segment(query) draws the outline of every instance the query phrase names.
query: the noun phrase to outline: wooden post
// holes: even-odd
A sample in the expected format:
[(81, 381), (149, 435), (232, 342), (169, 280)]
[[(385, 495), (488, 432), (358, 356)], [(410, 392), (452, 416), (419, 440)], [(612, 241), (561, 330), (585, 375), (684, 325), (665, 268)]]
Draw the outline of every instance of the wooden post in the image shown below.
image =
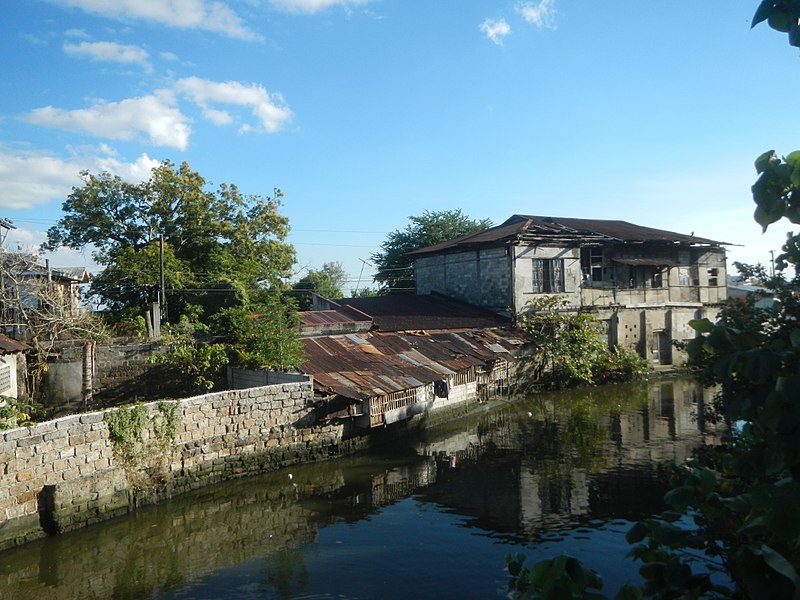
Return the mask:
[(95, 353), (96, 341), (88, 341), (84, 343), (82, 357), (82, 397), (84, 409), (87, 409), (89, 404), (92, 400), (93, 396), (93, 377), (95, 369)]

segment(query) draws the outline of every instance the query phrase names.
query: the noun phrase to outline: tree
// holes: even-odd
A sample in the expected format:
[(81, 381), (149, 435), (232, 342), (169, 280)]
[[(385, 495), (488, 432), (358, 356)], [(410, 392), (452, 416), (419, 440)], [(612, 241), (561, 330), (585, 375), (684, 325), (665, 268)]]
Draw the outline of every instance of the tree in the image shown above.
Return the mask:
[(343, 297), (343, 287), (347, 280), (347, 275), (342, 266), (342, 262), (325, 262), (320, 270), (309, 269), (307, 274), (292, 286), (299, 306), (299, 310), (310, 310), (312, 306), (313, 293), (329, 299), (337, 299)]
[(133, 185), (105, 172), (97, 176), (83, 172), (84, 186), (73, 189), (63, 205), (64, 216), (48, 232), (47, 250), (65, 246), (75, 249), (94, 246), (94, 259), (105, 268), (93, 283), (92, 292), (100, 297), (109, 311), (119, 317), (135, 317), (159, 298), (160, 262), (163, 255), (167, 306), (171, 320), (177, 322), (181, 314), (195, 310), (203, 320), (223, 307), (246, 305), (250, 291), (265, 286), (279, 287), (283, 278), (288, 277), (295, 258), (293, 247), (285, 242), (289, 230), (288, 219), (279, 213), (281, 192), (276, 189), (274, 197), (244, 196), (235, 185), (223, 184), (214, 192), (206, 190), (206, 180), (184, 162), (177, 168), (166, 161), (153, 169), (149, 181)]
[(569, 300), (556, 296), (547, 296), (530, 301), (525, 311), (516, 316), (517, 326), (525, 332), (535, 347), (535, 352), (524, 367), (531, 371), (527, 380), (541, 382), (550, 387), (563, 387), (582, 383), (595, 384), (628, 380), (647, 371), (647, 363), (632, 352), (619, 348), (611, 349), (601, 337), (600, 323), (592, 314), (568, 310)]
[[(241, 194), (235, 185), (223, 184), (214, 192), (207, 191), (205, 179), (183, 162), (178, 168), (166, 161), (153, 169), (149, 181), (133, 185), (107, 173), (97, 176), (84, 172), (84, 186), (74, 189), (63, 205), (65, 215), (48, 232), (47, 248), (94, 246), (94, 258), (104, 268), (92, 284), (92, 292), (99, 297), (113, 320), (135, 319), (147, 311), (151, 303), (159, 300), (168, 313), (168, 322), (183, 323), (171, 339), (175, 342), (172, 355), (164, 357), (165, 364), (189, 363), (196, 352), (207, 352), (196, 345), (199, 336), (223, 336), (232, 357), (263, 366), (291, 366), (303, 360), (289, 316), (295, 304), (281, 297), (295, 260), (294, 248), (285, 241), (289, 231), (288, 219), (279, 213), (281, 191), (276, 189), (273, 197)], [(209, 373), (206, 382), (185, 370), (200, 388), (216, 380), (216, 373)], [(217, 369), (223, 364), (217, 353), (207, 363)], [(256, 335), (270, 335), (276, 339), (254, 340)], [(165, 295), (161, 297), (162, 263)]]
[(412, 260), (404, 255), (408, 252), (457, 238), (489, 228), (493, 225), (489, 219), (473, 220), (462, 213), (461, 209), (441, 211), (424, 211), (422, 215), (409, 217), (411, 223), (401, 230), (396, 230), (388, 234), (387, 238), (381, 245), (381, 251), (372, 254), (371, 258), (377, 269), (374, 281), (382, 285), (381, 293), (414, 293), (415, 289)]
[(38, 398), (42, 378), (47, 369), (47, 357), (52, 355), (58, 343), (66, 340), (97, 341), (108, 336), (102, 322), (89, 312), (78, 306), (72, 290), (55, 282), (52, 271), (46, 266), (42, 266), (36, 256), (24, 253), (1, 253), (0, 258), (0, 279), (2, 291), (2, 309), (0, 313), (3, 330), (13, 329), (32, 349), (27, 358), (28, 394), (31, 398)]

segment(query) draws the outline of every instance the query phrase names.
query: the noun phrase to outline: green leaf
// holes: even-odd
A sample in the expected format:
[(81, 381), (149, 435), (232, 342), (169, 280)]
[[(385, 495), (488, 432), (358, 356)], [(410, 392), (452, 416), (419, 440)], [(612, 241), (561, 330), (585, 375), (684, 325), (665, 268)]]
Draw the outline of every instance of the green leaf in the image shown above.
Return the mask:
[(792, 19), (790, 29), (788, 33), (789, 41), (790, 45), (796, 47), (800, 47), (800, 26), (798, 22), (797, 18)]
[(700, 333), (710, 333), (714, 329), (714, 325), (709, 319), (703, 318), (705, 319), (695, 319), (689, 321), (689, 326)]
[(785, 157), (785, 162), (791, 165), (796, 168), (800, 166), (800, 151), (793, 151)]
[(696, 502), (697, 495), (695, 489), (692, 487), (683, 485), (672, 489), (665, 494), (664, 501), (669, 505), (678, 508), (683, 508), (692, 505)]
[(791, 26), (791, 17), (788, 12), (775, 8), (770, 14), (768, 18), (768, 25), (775, 30), (784, 33), (789, 33)]
[(753, 553), (757, 555), (760, 554), (769, 567), (784, 577), (793, 582), (796, 590), (800, 589), (800, 579), (797, 572), (789, 561), (782, 555), (767, 545), (761, 545), (758, 553), (754, 548)]
[(615, 596), (615, 600), (641, 600), (643, 597), (643, 592), (641, 588), (630, 583), (625, 583), (619, 590)]
[(767, 20), (773, 11), (776, 3), (772, 0), (762, 0), (757, 9), (751, 21), (751, 28), (764, 21)]
[[(770, 150), (763, 153), (756, 159), (755, 163), (755, 167), (758, 174), (762, 173), (769, 169), (774, 160), (777, 160), (777, 156), (774, 150)], [(764, 2), (766, 3), (769, 1), (767, 0)]]
[(648, 532), (648, 528), (645, 523), (640, 521), (634, 524), (632, 528), (627, 532), (625, 537), (627, 542), (630, 544), (634, 544), (643, 540), (647, 536)]
[(758, 224), (762, 226), (762, 232), (765, 232), (770, 224), (777, 222), (783, 216), (783, 212), (769, 212), (765, 210), (759, 205), (754, 212), (754, 219)]

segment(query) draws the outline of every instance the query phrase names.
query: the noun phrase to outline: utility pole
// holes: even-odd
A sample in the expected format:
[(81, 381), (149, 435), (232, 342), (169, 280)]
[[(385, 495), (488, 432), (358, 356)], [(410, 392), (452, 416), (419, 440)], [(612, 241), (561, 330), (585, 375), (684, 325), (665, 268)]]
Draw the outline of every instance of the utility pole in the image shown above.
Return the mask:
[(160, 236), (160, 291), (159, 298), (160, 310), (162, 319), (167, 319), (167, 303), (166, 296), (165, 273), (164, 241), (163, 232)]

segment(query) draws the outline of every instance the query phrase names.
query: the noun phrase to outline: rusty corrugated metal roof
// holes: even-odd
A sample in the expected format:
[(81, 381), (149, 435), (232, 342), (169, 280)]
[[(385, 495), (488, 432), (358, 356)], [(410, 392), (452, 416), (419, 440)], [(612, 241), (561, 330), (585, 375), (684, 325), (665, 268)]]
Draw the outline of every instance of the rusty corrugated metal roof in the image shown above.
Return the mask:
[(0, 354), (9, 354), (19, 352), (24, 352), (30, 349), (29, 345), (13, 339), (0, 332)]
[(511, 323), (509, 319), (490, 311), (448, 297), (441, 294), (434, 293), (429, 295), (394, 295), (343, 299), (339, 301), (342, 305), (353, 307), (372, 317), (374, 326), (381, 331), (438, 330), (448, 330), (466, 328), (486, 328), (507, 326)]
[(363, 332), (355, 334), (335, 335), (303, 339), (307, 359), (300, 367), (302, 371), (313, 376), (317, 387), (349, 398), (362, 400), (370, 397), (403, 390), (442, 379), (448, 375), (473, 367), (487, 366), (496, 359), (515, 360), (515, 351), (525, 342), (520, 332), (509, 329), (479, 329), (456, 332), (438, 332), (429, 334), (384, 332)]
[(323, 325), (358, 323), (371, 323), (370, 316), (353, 307), (347, 306), (340, 306), (339, 308), (328, 310), (324, 310), (302, 311), (298, 313), (301, 320), (301, 327), (311, 327)]

